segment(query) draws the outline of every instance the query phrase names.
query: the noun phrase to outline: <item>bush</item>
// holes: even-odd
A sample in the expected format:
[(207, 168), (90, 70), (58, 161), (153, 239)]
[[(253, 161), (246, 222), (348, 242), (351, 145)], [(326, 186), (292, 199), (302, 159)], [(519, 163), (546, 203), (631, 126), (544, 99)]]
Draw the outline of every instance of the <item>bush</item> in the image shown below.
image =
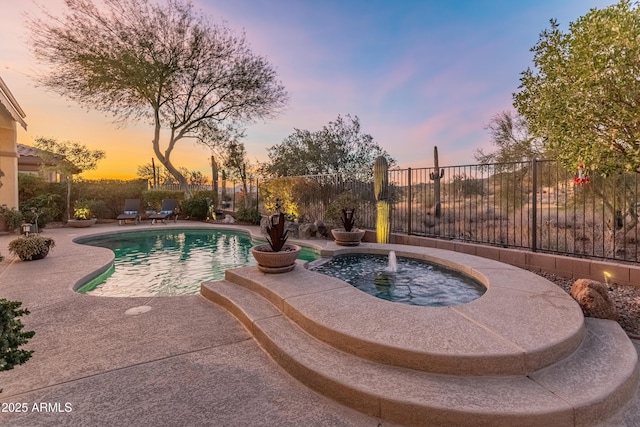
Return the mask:
[(19, 173), (18, 178), (19, 200), (21, 205), (26, 201), (44, 193), (53, 192), (49, 190), (50, 184), (43, 178), (36, 175), (25, 173)]
[(63, 197), (57, 194), (45, 193), (32, 198), (26, 201), (22, 206), (22, 211), (25, 221), (31, 223), (36, 223), (36, 217), (38, 228), (43, 228), (50, 222), (62, 219), (61, 216), (65, 209)]
[(198, 191), (193, 193), (190, 198), (183, 200), (182, 205), (182, 211), (188, 218), (203, 220), (209, 216), (209, 210), (210, 206), (216, 206), (217, 202), (217, 194), (212, 191)]
[(31, 356), (34, 351), (21, 350), (17, 348), (27, 343), (29, 339), (35, 335), (35, 331), (22, 331), (23, 325), (19, 318), (24, 315), (28, 315), (29, 311), (25, 309), (20, 309), (22, 303), (17, 301), (12, 301), (5, 299), (0, 299), (0, 371), (12, 370), (15, 365), (19, 365), (25, 363)]
[(261, 221), (261, 216), (258, 209), (244, 206), (241, 206), (236, 213), (236, 220), (242, 222), (248, 223), (256, 225), (259, 225)]
[(122, 180), (95, 180), (74, 182), (72, 190), (72, 200), (93, 200), (97, 201), (95, 208), (93, 212), (96, 217), (113, 219), (123, 212), (122, 211), (125, 199), (143, 199), (143, 194), (147, 188), (147, 181), (143, 179), (126, 181)]
[(4, 220), (5, 225), (8, 231), (13, 231), (20, 227), (23, 221), (23, 216), (21, 212), (14, 208), (9, 209), (5, 204), (0, 207), (0, 218)]
[(361, 200), (354, 196), (349, 191), (345, 191), (336, 197), (327, 207), (324, 220), (329, 224), (336, 227), (342, 227), (342, 209), (358, 209), (363, 203)]

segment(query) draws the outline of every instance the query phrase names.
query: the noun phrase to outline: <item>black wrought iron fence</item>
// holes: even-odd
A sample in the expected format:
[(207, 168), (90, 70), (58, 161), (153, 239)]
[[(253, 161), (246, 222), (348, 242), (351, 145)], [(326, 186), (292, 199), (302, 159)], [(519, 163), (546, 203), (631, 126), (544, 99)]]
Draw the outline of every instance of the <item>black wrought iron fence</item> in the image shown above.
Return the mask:
[[(568, 171), (555, 161), (537, 161), (529, 162), (452, 166), (436, 171), (432, 168), (414, 168), (391, 170), (388, 177), (392, 204), (392, 232), (434, 237), (553, 253), (638, 262), (640, 255), (637, 248), (639, 239), (638, 216), (640, 209), (638, 174), (624, 174), (606, 177), (580, 175), (578, 170)], [(375, 203), (371, 176), (350, 176), (322, 175), (281, 178), (266, 181), (259, 185), (261, 207), (269, 211), (270, 200), (284, 194), (297, 216), (310, 221), (318, 219), (339, 226), (339, 208), (357, 206), (358, 226), (375, 229)], [(289, 193), (277, 189), (288, 188)]]

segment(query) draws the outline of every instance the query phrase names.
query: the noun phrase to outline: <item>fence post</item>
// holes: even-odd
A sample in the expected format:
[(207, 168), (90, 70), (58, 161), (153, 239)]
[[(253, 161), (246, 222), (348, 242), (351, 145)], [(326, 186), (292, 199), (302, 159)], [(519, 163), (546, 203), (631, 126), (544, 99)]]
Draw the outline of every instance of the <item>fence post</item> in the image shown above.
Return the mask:
[(538, 229), (537, 224), (537, 159), (533, 157), (532, 162), (532, 175), (533, 197), (533, 202), (531, 211), (532, 215), (532, 220), (530, 228), (531, 236), (531, 248), (532, 252), (537, 252), (537, 233)]
[(408, 181), (408, 193), (407, 198), (408, 196), (407, 221), (407, 234), (410, 235), (412, 234), (412, 177), (412, 169), (408, 167), (407, 171), (408, 175), (407, 183)]

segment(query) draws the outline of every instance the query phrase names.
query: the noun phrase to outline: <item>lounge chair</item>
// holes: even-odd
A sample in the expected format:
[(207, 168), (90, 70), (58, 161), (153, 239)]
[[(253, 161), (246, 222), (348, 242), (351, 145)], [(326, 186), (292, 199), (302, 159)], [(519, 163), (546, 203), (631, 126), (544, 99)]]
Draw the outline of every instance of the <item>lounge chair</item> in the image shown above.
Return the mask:
[(141, 219), (140, 212), (140, 199), (126, 199), (123, 213), (117, 216), (117, 218), (119, 225), (123, 224), (128, 220), (134, 221), (135, 225), (139, 223)]
[(148, 215), (146, 219), (151, 219), (151, 223), (155, 224), (157, 220), (161, 220), (165, 225), (168, 219), (169, 221), (173, 216), (174, 222), (177, 222), (178, 210), (178, 201), (175, 199), (166, 199), (162, 201), (162, 206), (160, 212)]

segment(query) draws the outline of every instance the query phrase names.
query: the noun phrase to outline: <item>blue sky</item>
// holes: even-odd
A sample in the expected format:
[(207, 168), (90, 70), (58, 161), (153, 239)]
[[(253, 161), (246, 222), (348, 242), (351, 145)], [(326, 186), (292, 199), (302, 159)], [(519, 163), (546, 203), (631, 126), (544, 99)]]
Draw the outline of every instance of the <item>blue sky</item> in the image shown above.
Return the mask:
[[(239, 32), (244, 30), (254, 51), (266, 57), (275, 67), (291, 98), (288, 109), (277, 118), (249, 126), (245, 143), (251, 160), (265, 160), (268, 147), (279, 143), (296, 128), (317, 130), (340, 114), (358, 115), (364, 132), (368, 133), (405, 168), (432, 165), (433, 145), (439, 146), (440, 165), (474, 163), (473, 154), (477, 148), (490, 148), (489, 135), (485, 128), (493, 115), (511, 107), (512, 93), (517, 91), (520, 73), (531, 65), (531, 48), (551, 18), (556, 18), (563, 28), (593, 7), (605, 7), (615, 2), (594, 0), (440, 1), (280, 0), (193, 0), (194, 4), (211, 16), (214, 22), (225, 20), (228, 26)], [(15, 5), (13, 0), (0, 0), (4, 12), (0, 24), (9, 36), (0, 40), (0, 53), (4, 63), (0, 72), (27, 114), (28, 131), (20, 134), (22, 142), (29, 143), (37, 136), (51, 136), (66, 140), (75, 140), (107, 150), (107, 157), (96, 173), (107, 173), (123, 177), (136, 175), (129, 158), (140, 159), (135, 164), (149, 163), (151, 155), (151, 128), (141, 124), (118, 128), (99, 113), (82, 111), (68, 101), (34, 87), (28, 76), (35, 66), (28, 53), (21, 13), (35, 13), (31, 2)], [(186, 142), (178, 159), (189, 169), (207, 170), (207, 150)], [(54, 10), (62, 5), (62, 0), (48, 0), (45, 4)]]

